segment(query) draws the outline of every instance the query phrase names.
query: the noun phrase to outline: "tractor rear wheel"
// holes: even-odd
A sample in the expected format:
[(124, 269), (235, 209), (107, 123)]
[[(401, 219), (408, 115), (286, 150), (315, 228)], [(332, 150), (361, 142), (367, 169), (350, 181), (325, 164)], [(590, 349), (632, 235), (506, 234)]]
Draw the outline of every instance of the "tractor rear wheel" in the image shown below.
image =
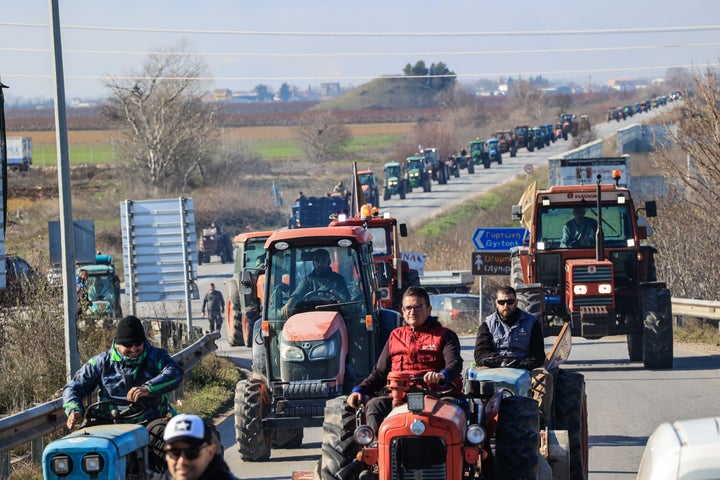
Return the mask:
[(629, 359), (632, 362), (638, 362), (643, 360), (643, 335), (640, 333), (627, 333), (627, 343)]
[(242, 346), (246, 344), (243, 337), (242, 330), (242, 315), (239, 294), (239, 289), (235, 279), (231, 279), (228, 283), (228, 287), (226, 311), (226, 325), (228, 340), (230, 346)]
[(383, 195), (383, 199), (386, 201), (390, 199), (391, 197), (390, 191), (386, 188), (384, 191)]
[(471, 161), (468, 164), (467, 169), (469, 174), (474, 174), (475, 170), (474, 168), (474, 164), (471, 159)]
[[(356, 415), (354, 410), (346, 404), (346, 396), (341, 396), (327, 401), (324, 412), (323, 431), (321, 450), (320, 476), (322, 480), (336, 480), (336, 474), (343, 468), (347, 466), (352, 462), (359, 450), (359, 446), (354, 440), (353, 433), (356, 427)], [(347, 476), (346, 480), (354, 477)]]
[(259, 379), (252, 378), (239, 381), (236, 387), (235, 398), (235, 418), (236, 438), (240, 454), (243, 460), (252, 462), (269, 460), (271, 451), (270, 438), (262, 425), (262, 418), (269, 413), (270, 401), (266, 385)]
[(643, 363), (645, 368), (656, 369), (671, 369), (673, 365), (673, 332), (671, 306), (671, 296), (668, 288), (647, 288), (642, 291), (643, 337)]
[(494, 459), (496, 480), (524, 479), (537, 479), (538, 469), (539, 430), (538, 403), (532, 398), (516, 396), (511, 396), (501, 400), (496, 431), (495, 457)]
[(570, 453), (570, 478), (580, 480), (586, 480), (588, 476), (588, 435), (587, 412), (587, 402), (584, 376), (577, 372), (572, 372), (560, 369), (555, 380), (553, 407), (554, 414), (553, 429), (558, 430), (568, 430)]

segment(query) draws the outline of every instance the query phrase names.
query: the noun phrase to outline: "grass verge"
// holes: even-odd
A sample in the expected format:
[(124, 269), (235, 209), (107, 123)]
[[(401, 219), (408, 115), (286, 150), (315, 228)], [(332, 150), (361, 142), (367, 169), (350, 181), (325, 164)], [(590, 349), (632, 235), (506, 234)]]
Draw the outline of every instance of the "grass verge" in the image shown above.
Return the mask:
[(195, 414), (206, 419), (212, 419), (224, 410), (233, 400), (236, 383), (241, 379), (234, 363), (229, 360), (213, 355), (209, 355), (198, 365), (187, 373), (184, 383), (184, 397), (177, 401), (174, 406), (178, 412)]

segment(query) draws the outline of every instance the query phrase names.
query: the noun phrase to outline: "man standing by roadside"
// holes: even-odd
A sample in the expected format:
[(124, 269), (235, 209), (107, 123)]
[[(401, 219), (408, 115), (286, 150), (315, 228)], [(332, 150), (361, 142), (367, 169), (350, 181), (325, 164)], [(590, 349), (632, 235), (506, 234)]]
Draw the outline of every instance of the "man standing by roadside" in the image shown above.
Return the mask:
[(224, 299), (220, 291), (216, 291), (214, 283), (210, 283), (208, 293), (205, 295), (202, 306), (202, 316), (205, 317), (207, 311), (210, 327), (210, 331), (220, 331), (222, 323), (222, 315), (224, 312)]

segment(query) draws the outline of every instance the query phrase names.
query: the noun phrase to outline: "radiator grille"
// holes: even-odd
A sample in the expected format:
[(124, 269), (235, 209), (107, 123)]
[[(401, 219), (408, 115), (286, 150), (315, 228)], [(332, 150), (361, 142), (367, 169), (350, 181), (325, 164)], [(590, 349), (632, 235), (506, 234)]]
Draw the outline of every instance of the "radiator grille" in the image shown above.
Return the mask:
[(575, 266), (573, 269), (573, 283), (605, 282), (611, 282), (612, 278), (612, 270), (611, 266), (608, 265), (604, 266), (595, 266), (595, 273), (589, 273), (587, 266)]

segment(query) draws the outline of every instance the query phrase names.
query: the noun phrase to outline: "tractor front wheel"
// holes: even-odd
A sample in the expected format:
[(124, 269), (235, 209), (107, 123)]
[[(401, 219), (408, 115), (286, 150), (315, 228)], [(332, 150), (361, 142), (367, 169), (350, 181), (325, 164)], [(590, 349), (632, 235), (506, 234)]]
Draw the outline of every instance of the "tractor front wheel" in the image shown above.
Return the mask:
[(553, 413), (554, 413), (553, 426), (554, 430), (568, 430), (570, 453), (570, 478), (584, 480), (588, 479), (588, 435), (587, 412), (587, 402), (584, 376), (579, 373), (559, 369), (554, 388)]
[[(325, 480), (337, 480), (336, 474), (342, 469), (352, 463), (359, 450), (359, 446), (354, 440), (353, 433), (356, 427), (356, 415), (354, 410), (346, 404), (347, 396), (341, 396), (327, 401), (324, 412), (323, 431), (321, 450), (320, 479)], [(347, 480), (356, 478), (353, 474), (343, 477)]]
[(237, 444), (243, 461), (257, 462), (269, 459), (271, 451), (270, 438), (262, 425), (262, 418), (269, 413), (270, 399), (267, 387), (261, 379), (250, 378), (237, 383), (235, 395), (235, 423)]
[(673, 365), (673, 331), (671, 307), (671, 296), (668, 288), (647, 288), (642, 291), (643, 325), (643, 363), (645, 368), (654, 369), (671, 369)]
[(539, 461), (538, 457), (539, 431), (538, 403), (532, 398), (516, 396), (511, 396), (501, 400), (496, 430), (495, 461), (495, 479), (533, 479), (538, 478)]

